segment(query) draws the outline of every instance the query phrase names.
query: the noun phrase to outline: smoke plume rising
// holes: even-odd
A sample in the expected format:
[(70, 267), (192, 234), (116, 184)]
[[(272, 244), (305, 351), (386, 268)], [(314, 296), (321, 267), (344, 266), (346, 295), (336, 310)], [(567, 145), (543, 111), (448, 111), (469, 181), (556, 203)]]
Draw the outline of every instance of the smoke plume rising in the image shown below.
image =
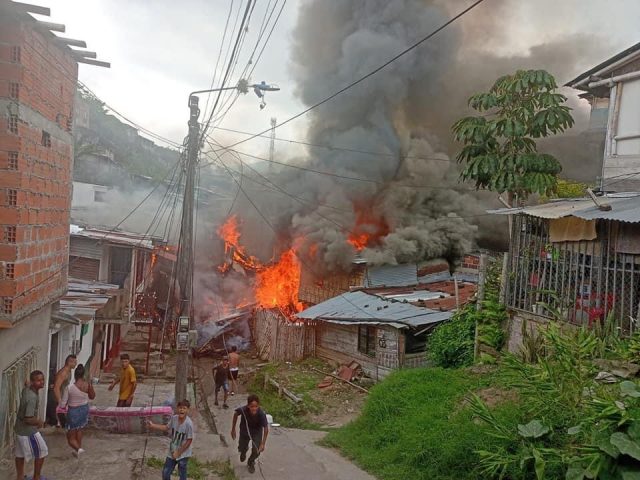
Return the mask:
[[(459, 169), (452, 159), (459, 147), (454, 145), (450, 129), (455, 120), (469, 113), (466, 101), (471, 94), (488, 89), (498, 77), (521, 68), (545, 68), (562, 83), (607, 49), (601, 39), (573, 34), (543, 40), (522, 54), (500, 54), (494, 46), (508, 40), (501, 26), (510, 19), (517, 2), (497, 1), (480, 7), (372, 77), (309, 113), (308, 142), (376, 152), (379, 156), (334, 150), (310, 149), (307, 157), (286, 160), (290, 163), (335, 174), (329, 177), (285, 168), (270, 179), (289, 194), (266, 192), (264, 188), (244, 184), (247, 193), (262, 210), (260, 216), (243, 196), (235, 206), (243, 214), (245, 236), (252, 251), (266, 259), (286, 243), (296, 242), (303, 260), (319, 272), (349, 269), (357, 254), (373, 264), (417, 262), (440, 256), (453, 260), (478, 244), (505, 248), (506, 222), (484, 214), (487, 208), (499, 206), (493, 193), (476, 191), (457, 182)], [(302, 3), (292, 41), (291, 68), (296, 84), (296, 95), (309, 106), (364, 75), (446, 21), (461, 5), (443, 0), (354, 0), (339, 2), (309, 0)], [(544, 147), (552, 153), (572, 151), (560, 158), (570, 175), (593, 178), (599, 167), (591, 152), (581, 152), (581, 142), (570, 143), (565, 136), (563, 141), (547, 140)], [(570, 104), (577, 119), (573, 135), (587, 124), (588, 110), (573, 97)], [(266, 216), (277, 233), (270, 232), (261, 215)], [(362, 238), (367, 238), (364, 250), (357, 247)], [(343, 177), (358, 177), (360, 182)]]

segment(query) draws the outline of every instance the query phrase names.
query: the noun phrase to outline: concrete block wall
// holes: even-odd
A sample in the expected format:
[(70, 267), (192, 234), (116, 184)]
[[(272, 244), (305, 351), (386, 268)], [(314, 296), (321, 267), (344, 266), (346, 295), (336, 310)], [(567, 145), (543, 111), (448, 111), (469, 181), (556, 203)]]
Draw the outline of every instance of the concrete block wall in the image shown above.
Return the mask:
[[(73, 158), (73, 139), (71, 131), (77, 76), (77, 65), (68, 48), (62, 46), (49, 35), (34, 28), (33, 23), (0, 18), (0, 319), (16, 321), (62, 296), (66, 289)], [(13, 122), (17, 118), (17, 133)]]

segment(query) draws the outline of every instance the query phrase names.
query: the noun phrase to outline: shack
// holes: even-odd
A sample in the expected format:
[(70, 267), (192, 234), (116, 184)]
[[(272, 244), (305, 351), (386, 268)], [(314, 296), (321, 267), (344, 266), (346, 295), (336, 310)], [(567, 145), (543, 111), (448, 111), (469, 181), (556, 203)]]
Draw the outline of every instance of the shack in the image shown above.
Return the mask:
[(426, 362), (426, 349), (427, 337), (434, 327), (452, 316), (452, 312), (434, 310), (360, 291), (344, 293), (299, 312), (295, 317), (310, 326), (315, 326), (315, 355), (330, 362), (347, 364), (355, 360), (360, 364), (366, 374), (376, 380), (381, 379), (395, 369), (423, 366)]
[(512, 316), (510, 349), (517, 343), (523, 320), (546, 322), (552, 318), (577, 325), (593, 326), (611, 315), (622, 335), (629, 335), (638, 330), (640, 272), (640, 193), (620, 193), (600, 197), (598, 202), (609, 207), (599, 207), (590, 199), (559, 200), (540, 205), (496, 210), (491, 213), (513, 216), (512, 233), (508, 258), (505, 300)]

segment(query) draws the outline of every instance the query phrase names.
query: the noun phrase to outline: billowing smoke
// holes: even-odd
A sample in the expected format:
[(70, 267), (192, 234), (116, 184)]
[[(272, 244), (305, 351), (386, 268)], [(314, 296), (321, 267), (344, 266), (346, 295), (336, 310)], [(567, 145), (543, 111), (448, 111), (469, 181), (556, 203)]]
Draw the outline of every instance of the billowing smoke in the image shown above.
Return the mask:
[[(471, 94), (488, 89), (498, 77), (521, 68), (546, 68), (563, 83), (607, 50), (600, 38), (571, 35), (545, 41), (520, 55), (494, 53), (492, 46), (504, 41), (502, 28), (518, 2), (494, 1), (475, 10), (387, 68), (309, 114), (307, 139), (313, 143), (342, 146), (379, 153), (371, 155), (333, 150), (310, 149), (308, 157), (288, 160), (292, 164), (333, 173), (334, 177), (286, 169), (271, 179), (295, 199), (245, 184), (246, 191), (262, 209), (262, 215), (256, 215), (253, 206), (241, 196), (235, 207), (244, 219), (245, 239), (255, 239), (250, 248), (266, 259), (285, 242), (297, 244), (306, 261), (322, 272), (348, 269), (357, 254), (374, 264), (416, 262), (439, 256), (453, 260), (478, 244), (505, 247), (506, 223), (485, 214), (486, 208), (500, 206), (492, 192), (475, 192), (471, 186), (458, 184), (458, 168), (452, 159), (459, 147), (453, 144), (450, 129), (455, 120), (468, 113), (467, 100)], [(309, 105), (330, 95), (365, 74), (447, 20), (460, 7), (459, 3), (440, 0), (355, 0), (336, 2), (309, 0), (302, 3), (293, 37), (291, 67), (300, 100)], [(571, 172), (581, 172), (592, 179), (600, 165), (590, 152), (560, 158)], [(589, 111), (574, 98), (572, 104), (579, 128), (584, 128)], [(277, 233), (271, 243), (262, 216), (266, 216)], [(551, 151), (562, 152), (565, 144), (548, 142)], [(369, 237), (365, 249), (356, 248), (359, 237)], [(578, 160), (589, 163), (577, 168)], [(579, 152), (581, 141), (573, 145)]]

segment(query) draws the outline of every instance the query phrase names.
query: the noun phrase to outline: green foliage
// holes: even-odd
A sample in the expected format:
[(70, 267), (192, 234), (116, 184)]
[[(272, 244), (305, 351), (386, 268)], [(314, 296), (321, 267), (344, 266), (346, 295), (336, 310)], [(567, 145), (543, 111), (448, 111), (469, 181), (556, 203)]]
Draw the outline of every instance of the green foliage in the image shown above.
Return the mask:
[(559, 179), (557, 183), (554, 198), (580, 198), (585, 196), (587, 188), (589, 188), (588, 184), (571, 180)]
[(435, 365), (445, 367), (452, 368), (466, 366), (473, 363), (474, 353), (475, 319), (476, 313), (474, 303), (465, 307), (459, 312), (457, 312), (451, 320), (437, 327), (434, 332), (429, 338), (428, 343), (428, 355), (430, 359)]
[(594, 379), (598, 369), (593, 361), (604, 352), (615, 353), (615, 345), (607, 331), (610, 327), (604, 326), (601, 331), (582, 329), (562, 331), (555, 323), (540, 334), (545, 344), (537, 363), (533, 364), (514, 356), (506, 356), (503, 363), (503, 381), (518, 392), (521, 399), (522, 416), (529, 423), (505, 422), (496, 418), (484, 403), (477, 397), (472, 398), (471, 404), (475, 417), (491, 427), (492, 435), (503, 443), (493, 450), (479, 450), (480, 468), (487, 478), (517, 478), (618, 479), (639, 478), (640, 470), (640, 392), (635, 382), (627, 381), (611, 385), (597, 383)]
[(81, 102), (88, 112), (89, 128), (78, 127), (74, 133), (74, 156), (75, 162), (74, 173), (84, 181), (90, 181), (96, 172), (92, 164), (84, 165), (82, 160), (86, 155), (101, 154), (108, 150), (114, 154), (114, 161), (128, 173), (152, 177), (158, 180), (162, 179), (168, 170), (178, 158), (178, 152), (156, 145), (139, 135), (136, 129), (122, 122), (108, 111), (104, 103), (88, 92), (79, 88), (76, 102)]
[(309, 391), (316, 388), (318, 382), (314, 375), (299, 370), (286, 386), (298, 395), (302, 395), (303, 401), (299, 404), (295, 404), (279, 396), (274, 387), (268, 384), (265, 389), (265, 375), (275, 378), (279, 369), (288, 368), (280, 364), (272, 364), (257, 373), (250, 383), (249, 391), (258, 395), (264, 408), (272, 415), (276, 422), (285, 427), (307, 429), (314, 429), (319, 427), (303, 418), (307, 413), (320, 411), (322, 406), (308, 395)]
[[(462, 369), (424, 368), (397, 371), (372, 388), (362, 413), (358, 419), (343, 428), (330, 432), (325, 441), (329, 446), (340, 448), (343, 453), (378, 478), (386, 480), (468, 480), (481, 478), (476, 468), (479, 460), (476, 450), (491, 450), (500, 444), (500, 440), (487, 434), (490, 430), (487, 426), (473, 420), (471, 410), (465, 406), (465, 398), (468, 391), (492, 385), (493, 378), (476, 376)], [(502, 423), (517, 421), (517, 406), (510, 402), (504, 402), (495, 409), (494, 414)]]
[(566, 97), (555, 92), (558, 86), (553, 76), (544, 70), (519, 70), (514, 74), (499, 78), (488, 92), (476, 94), (469, 99), (470, 107), (484, 114), (462, 118), (453, 125), (452, 129), (456, 140), (464, 143), (464, 147), (457, 156), (457, 161), (464, 164), (461, 179), (474, 181), (477, 188), (488, 189), (499, 193), (506, 192), (525, 198), (532, 193), (549, 194), (555, 190), (558, 173), (562, 170), (559, 162), (551, 155), (538, 152), (534, 139), (560, 133), (574, 124), (569, 107), (565, 106)]

